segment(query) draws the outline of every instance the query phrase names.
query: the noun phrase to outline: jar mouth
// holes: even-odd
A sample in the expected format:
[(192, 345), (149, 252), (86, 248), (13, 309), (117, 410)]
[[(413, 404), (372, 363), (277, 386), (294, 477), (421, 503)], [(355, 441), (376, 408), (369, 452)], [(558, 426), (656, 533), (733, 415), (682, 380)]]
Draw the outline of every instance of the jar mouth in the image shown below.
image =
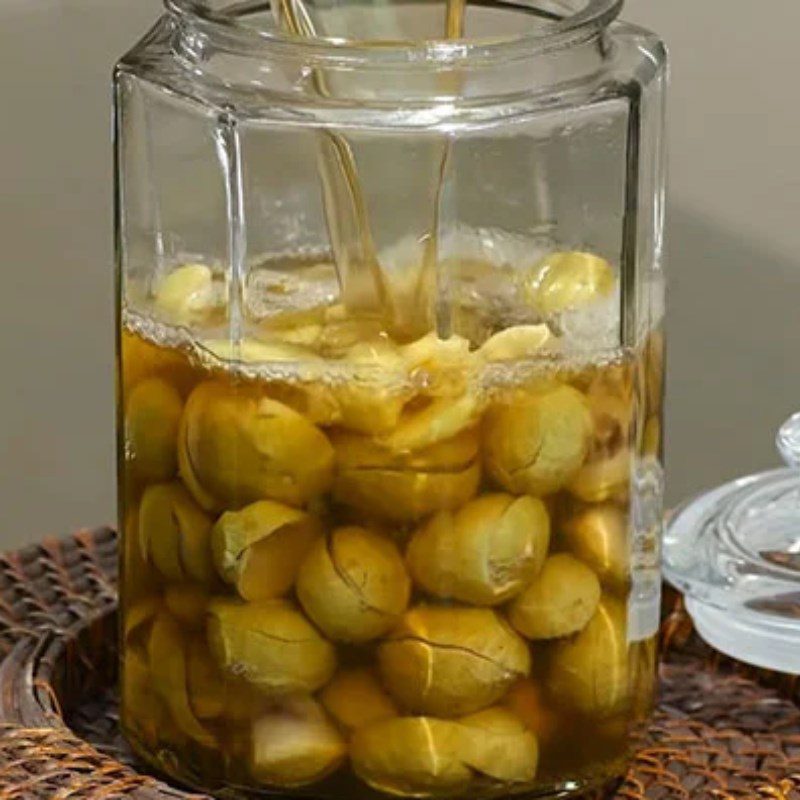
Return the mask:
[(239, 3), (228, 0), (163, 0), (167, 10), (180, 21), (199, 28), (226, 49), (245, 51), (270, 50), (305, 60), (369, 67), (452, 65), (462, 63), (504, 63), (574, 46), (595, 37), (618, 17), (625, 0), (467, 0), (468, 7), (492, 8), (537, 19), (540, 23), (535, 30), (489, 37), (456, 39), (432, 38), (421, 40), (366, 41), (334, 36), (305, 39), (251, 23), (256, 15), (271, 12), (270, 0), (245, 0)]

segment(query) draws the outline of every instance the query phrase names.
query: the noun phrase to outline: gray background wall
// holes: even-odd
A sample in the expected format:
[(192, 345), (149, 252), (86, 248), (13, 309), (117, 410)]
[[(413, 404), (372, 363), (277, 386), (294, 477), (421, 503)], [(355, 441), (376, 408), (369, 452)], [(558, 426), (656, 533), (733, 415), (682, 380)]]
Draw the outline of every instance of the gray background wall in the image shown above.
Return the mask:
[[(772, 442), (775, 427), (800, 404), (800, 221), (800, 108), (798, 92), (800, 5), (794, 0), (771, 0), (767, 15), (762, 4), (707, 0), (629, 0), (625, 17), (661, 32), (672, 50), (673, 80), (670, 108), (671, 190), (669, 230), (671, 278), (669, 332), (668, 465), (671, 502), (729, 477), (775, 464)], [(160, 8), (159, 0), (4, 0), (0, 7), (0, 47), (5, 65), (0, 80), (0, 251), (5, 262), (0, 300), (0, 359), (0, 549), (113, 518), (113, 412), (110, 218), (109, 71), (114, 59), (145, 30)]]

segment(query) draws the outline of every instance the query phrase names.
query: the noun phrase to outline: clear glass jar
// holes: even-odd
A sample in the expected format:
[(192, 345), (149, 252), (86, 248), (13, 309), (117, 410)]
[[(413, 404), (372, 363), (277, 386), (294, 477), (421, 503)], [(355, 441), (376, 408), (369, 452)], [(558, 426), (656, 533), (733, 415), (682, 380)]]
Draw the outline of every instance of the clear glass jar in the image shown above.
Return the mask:
[[(186, 784), (229, 798), (294, 793), (330, 798), (378, 796), (562, 796), (613, 780), (623, 771), (633, 730), (649, 713), (654, 684), (662, 491), (663, 283), (662, 277), (664, 50), (653, 34), (617, 21), (616, 0), (560, 0), (469, 4), (465, 39), (430, 42), (445, 18), (441, 3), (329, 8), (325, 41), (294, 39), (275, 31), (266, 4), (169, 0), (166, 15), (118, 65), (115, 76), (120, 359), (119, 427), (123, 729), (137, 753), (153, 767)], [(420, 42), (371, 45), (340, 38), (381, 24)]]

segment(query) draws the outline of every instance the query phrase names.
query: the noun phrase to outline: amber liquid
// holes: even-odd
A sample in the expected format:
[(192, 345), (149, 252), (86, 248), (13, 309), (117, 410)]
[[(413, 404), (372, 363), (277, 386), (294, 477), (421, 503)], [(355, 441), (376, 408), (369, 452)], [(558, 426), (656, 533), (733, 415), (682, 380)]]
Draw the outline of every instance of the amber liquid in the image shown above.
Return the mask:
[[(125, 422), (121, 479), (123, 515), (123, 727), (140, 753), (159, 769), (191, 785), (242, 797), (291, 791), (338, 798), (386, 794), (478, 797), (596, 785), (621, 772), (632, 730), (650, 709), (656, 645), (629, 629), (630, 473), (635, 459), (657, 456), (659, 447), (661, 340), (655, 335), (645, 348), (600, 363), (579, 365), (565, 360), (519, 361), (475, 369), (474, 359), (441, 362), (431, 355), (406, 374), (391, 357), (394, 346), (381, 337), (379, 369), (365, 369), (329, 349), (307, 364), (225, 362), (209, 358), (208, 348), (141, 320), (124, 332), (121, 352)], [(568, 555), (584, 565), (598, 596), (577, 585), (587, 616), (564, 623), (563, 599), (545, 597), (527, 622), (514, 610), (531, 576), (531, 546), (537, 559)], [(392, 720), (424, 717), (467, 731), (470, 715), (488, 708), (511, 714), (518, 727), (497, 752), (482, 752), (491, 737), (430, 736), (425, 754)], [(482, 538), (502, 525), (490, 498), (506, 510), (521, 500), (541, 508), (550, 531), (546, 541), (529, 542), (533, 521), (505, 527), (518, 554), (498, 573)], [(248, 528), (222, 522), (264, 500), (272, 505), (244, 543), (236, 532)], [(434, 535), (434, 520), (462, 520), (462, 538), (445, 538), (427, 550), (414, 542)], [(544, 403), (556, 403), (538, 420), (547, 427), (538, 443), (520, 444), (530, 430), (519, 422)], [(547, 639), (524, 633), (539, 619), (555, 624)], [(356, 528), (368, 543), (351, 547), (339, 532)], [(346, 687), (354, 669), (367, 676), (368, 690)], [(504, 764), (503, 753), (521, 750), (520, 763)], [(454, 774), (440, 774), (448, 758), (455, 759)], [(433, 407), (445, 411), (414, 428)], [(451, 565), (439, 574), (426, 572), (432, 565)], [(375, 707), (374, 719), (352, 721)], [(390, 756), (376, 765), (375, 749)], [(531, 738), (539, 754), (532, 763)]]
[[(433, 195), (431, 225), (425, 238), (424, 255), (409, 291), (401, 292), (397, 286), (390, 287), (380, 263), (374, 240), (368, 207), (360, 181), (355, 156), (347, 138), (326, 130), (320, 137), (319, 171), (328, 230), (338, 272), (343, 301), (350, 311), (379, 313), (387, 327), (400, 337), (418, 335), (428, 329), (433, 321), (433, 296), (438, 250), (439, 207), (450, 150), (449, 140), (444, 140), (436, 185)], [(306, 5), (302, 0), (280, 0), (277, 9), (278, 24), (294, 36), (317, 37), (313, 6)], [(466, 13), (466, 0), (446, 0), (444, 35), (447, 39), (463, 39)], [(315, 91), (322, 96), (331, 96), (328, 78), (320, 69), (311, 73)]]

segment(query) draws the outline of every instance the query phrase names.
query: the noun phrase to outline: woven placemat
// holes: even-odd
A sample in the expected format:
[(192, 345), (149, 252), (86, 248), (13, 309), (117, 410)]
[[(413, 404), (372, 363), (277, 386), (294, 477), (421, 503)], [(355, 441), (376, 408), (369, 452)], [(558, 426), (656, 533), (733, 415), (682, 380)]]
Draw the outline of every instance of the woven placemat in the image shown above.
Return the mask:
[[(118, 731), (114, 685), (116, 670), (116, 536), (109, 528), (57, 540), (53, 539), (0, 558), (0, 796), (4, 800), (55, 800), (129, 798), (148, 800), (201, 797), (170, 787), (139, 770)], [(718, 800), (741, 799), (800, 800), (800, 682), (797, 678), (749, 668), (716, 654), (697, 639), (676, 595), (669, 596), (662, 632), (661, 694), (659, 707), (624, 781), (610, 796), (616, 800)]]

